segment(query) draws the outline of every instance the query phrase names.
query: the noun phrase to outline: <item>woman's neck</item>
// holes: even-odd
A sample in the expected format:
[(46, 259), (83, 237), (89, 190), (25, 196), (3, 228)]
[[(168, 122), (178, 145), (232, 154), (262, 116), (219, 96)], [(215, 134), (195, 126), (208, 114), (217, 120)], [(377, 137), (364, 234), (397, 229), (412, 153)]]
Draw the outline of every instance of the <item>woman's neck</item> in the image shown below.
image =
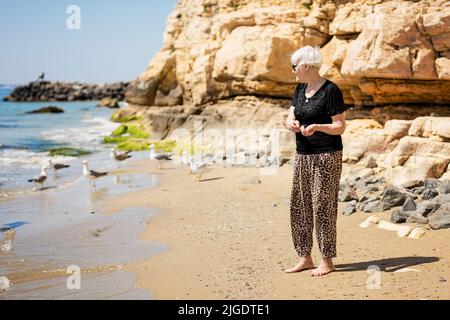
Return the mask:
[(320, 75), (317, 75), (308, 80), (307, 83), (308, 88), (317, 88), (317, 87), (322, 85), (325, 80), (325, 79), (320, 76)]

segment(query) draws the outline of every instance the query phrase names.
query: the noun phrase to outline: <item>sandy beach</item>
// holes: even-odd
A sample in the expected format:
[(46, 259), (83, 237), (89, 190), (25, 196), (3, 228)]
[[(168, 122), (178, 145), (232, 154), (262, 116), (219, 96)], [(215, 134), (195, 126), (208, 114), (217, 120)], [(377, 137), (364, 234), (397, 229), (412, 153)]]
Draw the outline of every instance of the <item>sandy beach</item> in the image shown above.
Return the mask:
[[(342, 216), (342, 209), (346, 203), (339, 203), (338, 227), (338, 256), (335, 260), (336, 271), (324, 277), (312, 278), (309, 271), (293, 274), (285, 274), (282, 270), (295, 264), (297, 259), (292, 243), (290, 230), (289, 203), (292, 174), (291, 164), (284, 165), (276, 175), (262, 176), (259, 168), (227, 167), (220, 166), (205, 174), (200, 182), (188, 174), (188, 168), (177, 166), (158, 171), (148, 159), (132, 163), (133, 172), (150, 172), (158, 176), (158, 186), (118, 196), (105, 203), (105, 212), (114, 213), (130, 206), (158, 208), (158, 212), (148, 222), (147, 228), (140, 238), (166, 244), (169, 250), (144, 260), (124, 265), (124, 270), (137, 273), (137, 286), (152, 291), (155, 299), (450, 299), (450, 249), (450, 229), (430, 230), (420, 239), (398, 238), (395, 232), (377, 229), (375, 225), (365, 230), (357, 226), (368, 217), (367, 213), (357, 212), (350, 216)], [(379, 287), (368, 286), (368, 266), (379, 266)], [(373, 215), (389, 221), (393, 209)], [(359, 168), (352, 168), (344, 163), (343, 176)], [(313, 251), (314, 262), (319, 263), (318, 248), (315, 244)]]
[[(450, 2), (417, 0), (358, 1), (226, 0), (204, 1), (170, 0), (107, 4), (97, 1), (56, 5), (50, 1), (31, 2), (25, 6), (12, 1), (2, 6), (5, 49), (0, 56), (0, 277), (0, 300), (135, 300), (172, 301), (183, 306), (179, 315), (190, 315), (187, 300), (251, 301), (263, 300), (450, 300)], [(316, 211), (313, 221), (319, 219), (321, 247), (325, 257), (333, 256), (336, 242), (338, 257), (315, 272), (286, 273), (301, 267), (291, 234), (294, 229), (298, 251), (309, 255), (309, 246), (302, 250), (311, 222), (304, 209), (310, 207)], [(295, 158), (298, 166), (293, 204), (295, 224), (292, 229), (290, 208)], [(337, 242), (331, 208), (338, 190)], [(314, 231), (313, 262), (318, 268), (322, 259)], [(339, 186), (335, 169), (343, 162)]]
[[(137, 153), (134, 159), (113, 170), (110, 176), (100, 181), (96, 192), (89, 191), (87, 181), (80, 179), (65, 187), (49, 189), (2, 200), (3, 220), (7, 222), (9, 210), (14, 217), (22, 211), (21, 218), (28, 223), (18, 229), (10, 252), (1, 252), (2, 274), (8, 276), (12, 283), (10, 290), (0, 296), (4, 299), (201, 299), (444, 299), (450, 299), (449, 249), (450, 229), (429, 230), (419, 239), (399, 238), (395, 232), (378, 229), (376, 224), (365, 229), (358, 227), (370, 214), (357, 212), (349, 216), (341, 215), (346, 203), (339, 203), (338, 226), (338, 256), (335, 260), (336, 271), (324, 277), (312, 278), (309, 271), (291, 274), (282, 271), (298, 262), (291, 238), (289, 206), (292, 172), (292, 164), (284, 164), (275, 175), (264, 175), (260, 168), (216, 165), (198, 181), (196, 176), (190, 175), (187, 166), (167, 163), (162, 171), (143, 153)], [(66, 290), (66, 267), (71, 264), (80, 265), (82, 272), (83, 290)], [(368, 269), (370, 265), (380, 269), (378, 287), (370, 287)], [(342, 178), (357, 172), (360, 168), (344, 164)], [(388, 221), (394, 208), (374, 215)], [(316, 244), (313, 249), (314, 262), (319, 263), (319, 253)], [(97, 163), (105, 163), (106, 153), (97, 156)]]

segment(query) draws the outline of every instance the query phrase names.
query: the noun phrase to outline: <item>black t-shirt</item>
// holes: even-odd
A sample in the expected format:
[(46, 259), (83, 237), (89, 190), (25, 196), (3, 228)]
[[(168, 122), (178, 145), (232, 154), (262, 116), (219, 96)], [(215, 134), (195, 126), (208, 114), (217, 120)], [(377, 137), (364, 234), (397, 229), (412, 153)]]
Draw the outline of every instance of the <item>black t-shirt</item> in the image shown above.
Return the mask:
[[(292, 99), (292, 106), (295, 106), (294, 113), (296, 118), (305, 128), (311, 124), (331, 124), (332, 120), (331, 116), (337, 115), (347, 110), (344, 101), (342, 93), (338, 86), (327, 78), (325, 82), (313, 96), (308, 99), (305, 96), (306, 83), (301, 83), (297, 84), (294, 95)], [(330, 135), (320, 131), (316, 131), (313, 135), (306, 137), (300, 132), (296, 132), (296, 139), (297, 153), (306, 154), (312, 154), (335, 151), (343, 149), (342, 140), (340, 135)]]

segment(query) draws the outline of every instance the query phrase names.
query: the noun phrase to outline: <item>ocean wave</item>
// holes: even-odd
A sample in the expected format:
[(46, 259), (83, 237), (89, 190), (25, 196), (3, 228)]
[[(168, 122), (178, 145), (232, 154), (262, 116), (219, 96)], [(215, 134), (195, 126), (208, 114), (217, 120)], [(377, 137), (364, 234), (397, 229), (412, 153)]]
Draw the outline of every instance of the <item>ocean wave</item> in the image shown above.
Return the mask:
[(60, 163), (60, 162), (64, 163), (69, 161), (73, 159), (72, 157), (68, 157), (62, 156), (51, 157), (45, 152), (35, 152), (28, 150), (24, 149), (8, 148), (0, 144), (0, 166), (8, 166), (12, 165), (19, 166), (23, 168), (37, 168), (42, 165), (47, 164), (49, 159), (52, 159), (52, 161)]
[(46, 139), (63, 143), (69, 143), (70, 145), (81, 146), (84, 148), (91, 148), (98, 147), (98, 144), (102, 142), (104, 137), (108, 135), (117, 128), (118, 125), (102, 117), (96, 117), (82, 121), (88, 125), (85, 127), (77, 127), (62, 129), (54, 129), (42, 132), (42, 136)]
[(0, 175), (3, 179), (0, 182), (0, 190), (27, 190), (32, 187), (26, 180), (40, 173), (40, 167), (47, 164), (49, 159), (56, 163), (65, 163), (71, 165), (71, 169), (64, 171), (64, 179), (59, 181), (60, 184), (70, 182), (77, 179), (79, 175), (76, 158), (62, 156), (50, 157), (46, 150), (56, 147), (65, 146), (85, 149), (96, 153), (107, 148), (107, 146), (101, 144), (104, 136), (108, 135), (117, 128), (118, 124), (114, 123), (107, 119), (101, 116), (97, 117), (75, 120), (74, 127), (67, 127), (63, 129), (49, 128), (45, 131), (36, 131), (36, 135), (25, 134), (13, 137), (14, 139), (7, 139), (0, 143)]

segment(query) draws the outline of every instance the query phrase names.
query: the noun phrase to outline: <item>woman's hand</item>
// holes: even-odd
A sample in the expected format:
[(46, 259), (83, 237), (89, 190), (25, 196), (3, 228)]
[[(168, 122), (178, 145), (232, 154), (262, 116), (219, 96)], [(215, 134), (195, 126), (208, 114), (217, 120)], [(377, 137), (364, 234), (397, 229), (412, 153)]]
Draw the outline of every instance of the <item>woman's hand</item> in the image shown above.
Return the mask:
[(313, 124), (309, 125), (309, 126), (305, 128), (302, 125), (303, 130), (301, 131), (304, 136), (310, 136), (314, 134), (317, 130), (317, 126), (316, 124)]
[(289, 128), (292, 132), (296, 133), (300, 131), (300, 124), (298, 120), (294, 120), (290, 123)]

